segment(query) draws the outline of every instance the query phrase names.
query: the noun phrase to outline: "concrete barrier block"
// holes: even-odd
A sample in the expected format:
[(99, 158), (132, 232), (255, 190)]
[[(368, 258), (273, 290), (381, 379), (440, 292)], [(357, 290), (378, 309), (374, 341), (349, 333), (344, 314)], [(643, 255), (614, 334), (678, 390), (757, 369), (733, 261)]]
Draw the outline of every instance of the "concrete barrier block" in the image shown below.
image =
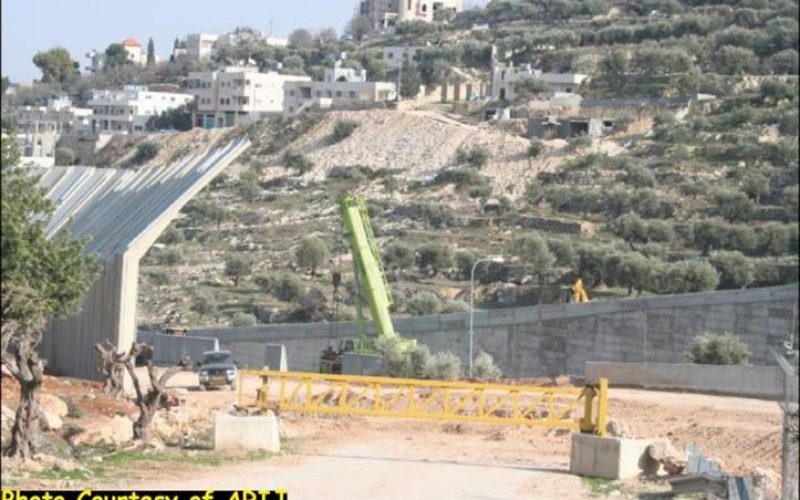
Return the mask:
[(269, 367), (271, 370), (282, 371), (288, 371), (286, 349), (284, 345), (280, 344), (266, 344), (266, 361), (265, 365)]
[(276, 453), (280, 451), (279, 427), (277, 417), (273, 415), (241, 416), (219, 412), (215, 415), (214, 432), (214, 450), (219, 451), (246, 450), (261, 450)]
[(588, 477), (596, 477), (614, 480), (626, 479), (635, 477), (643, 472), (651, 470), (650, 461), (646, 454), (647, 447), (651, 444), (652, 440), (601, 437), (587, 434), (574, 433), (571, 440), (570, 473)]

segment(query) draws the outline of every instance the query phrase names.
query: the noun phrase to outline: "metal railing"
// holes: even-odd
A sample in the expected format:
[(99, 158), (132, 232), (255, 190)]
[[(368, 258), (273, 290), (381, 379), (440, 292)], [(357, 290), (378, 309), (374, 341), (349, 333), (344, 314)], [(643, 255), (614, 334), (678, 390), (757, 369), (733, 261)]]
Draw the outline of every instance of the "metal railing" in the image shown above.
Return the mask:
[[(581, 387), (552, 387), (393, 378), (260, 370), (256, 371), (239, 371), (239, 407), (254, 406), (264, 410), (269, 409), (307, 413), (336, 414), (438, 420), (453, 422), (475, 422), (531, 426), (579, 431), (603, 436), (606, 432), (608, 381), (601, 378), (598, 384)], [(246, 401), (245, 386), (248, 380), (256, 377), (261, 380), (254, 401)]]

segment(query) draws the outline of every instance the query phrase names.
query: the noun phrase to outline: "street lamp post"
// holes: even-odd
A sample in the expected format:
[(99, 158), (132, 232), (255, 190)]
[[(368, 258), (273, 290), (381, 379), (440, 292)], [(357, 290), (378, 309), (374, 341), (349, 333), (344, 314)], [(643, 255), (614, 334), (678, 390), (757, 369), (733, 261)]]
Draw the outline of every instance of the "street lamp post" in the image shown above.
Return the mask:
[(499, 256), (494, 256), (480, 259), (474, 262), (471, 270), (470, 281), (470, 309), (469, 332), (469, 360), (468, 369), (470, 379), (473, 375), (474, 345), (474, 275), (478, 264), (482, 262), (488, 262), (503, 263), (504, 259)]

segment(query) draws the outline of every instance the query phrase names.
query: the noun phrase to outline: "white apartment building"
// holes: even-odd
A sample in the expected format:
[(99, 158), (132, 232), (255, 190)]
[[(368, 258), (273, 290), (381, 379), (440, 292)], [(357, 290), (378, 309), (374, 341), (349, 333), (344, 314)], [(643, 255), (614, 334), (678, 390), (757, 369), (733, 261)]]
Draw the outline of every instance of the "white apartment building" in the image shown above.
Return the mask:
[(94, 90), (89, 101), (89, 106), (92, 110), (91, 122), (92, 132), (97, 133), (104, 132), (126, 134), (143, 133), (147, 122), (150, 117), (180, 106), (191, 104), (195, 98), (191, 95), (182, 93), (162, 92), (149, 91), (147, 86), (139, 86), (129, 85), (120, 90)]
[(69, 97), (62, 96), (49, 99), (46, 106), (26, 106), (18, 108), (17, 121), (20, 132), (31, 133), (53, 133), (60, 134), (86, 131), (90, 128), (92, 111), (90, 108), (84, 108), (74, 107)]
[(219, 37), (217, 34), (199, 33), (189, 34), (186, 37), (185, 44), (186, 56), (191, 60), (197, 60), (201, 61), (210, 59), (214, 53), (215, 47)]
[(193, 126), (207, 128), (228, 127), (250, 122), (266, 117), (282, 113), (284, 109), (284, 86), (289, 83), (310, 81), (310, 76), (284, 75), (272, 72), (262, 74), (256, 67), (227, 67), (217, 71), (207, 72), (190, 72), (188, 82), (188, 87), (194, 96), (195, 102), (193, 117)]
[(576, 73), (544, 73), (539, 70), (531, 69), (530, 65), (523, 65), (518, 68), (511, 66), (502, 66), (498, 65), (493, 70), (491, 88), (491, 95), (493, 99), (499, 99), (512, 101), (516, 98), (515, 86), (518, 82), (529, 79), (539, 80), (547, 84), (550, 88), (552, 93), (567, 94), (575, 93), (583, 82), (587, 79), (588, 75)]
[(432, 22), (436, 12), (447, 9), (452, 9), (458, 12), (463, 11), (463, 0), (361, 0), (359, 7), (359, 14), (367, 16), (372, 22), (375, 30), (392, 30), (397, 23), (405, 21), (417, 21)]
[(415, 57), (419, 51), (424, 50), (427, 46), (389, 46), (383, 48), (383, 61), (386, 63), (389, 70), (399, 70), (403, 64), (411, 64), (416, 65)]
[(316, 110), (359, 107), (373, 103), (387, 102), (396, 99), (396, 87), (394, 83), (386, 82), (373, 82), (367, 81), (366, 70), (358, 70), (347, 68), (342, 68), (338, 60), (333, 68), (326, 68), (323, 81), (290, 82), (285, 85), (284, 110), (285, 114), (295, 114), (311, 108)]

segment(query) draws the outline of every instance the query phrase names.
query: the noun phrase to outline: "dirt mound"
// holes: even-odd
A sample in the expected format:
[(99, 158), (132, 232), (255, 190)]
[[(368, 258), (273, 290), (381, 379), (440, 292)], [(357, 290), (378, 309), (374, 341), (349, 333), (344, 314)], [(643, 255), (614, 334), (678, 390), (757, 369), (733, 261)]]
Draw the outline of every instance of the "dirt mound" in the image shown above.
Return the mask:
[[(529, 140), (497, 129), (489, 125), (472, 125), (463, 123), (452, 116), (431, 111), (400, 111), (370, 110), (366, 111), (338, 112), (328, 114), (316, 128), (288, 147), (302, 150), (314, 162), (314, 168), (307, 176), (314, 179), (324, 179), (332, 168), (362, 165), (374, 169), (399, 169), (406, 180), (430, 179), (443, 168), (455, 166), (455, 156), (459, 148), (483, 147), (491, 154), (488, 164), (480, 171), (489, 177), (497, 193), (515, 198), (523, 194), (527, 181), (533, 179), (539, 171), (552, 169), (561, 162), (561, 158), (551, 154), (550, 150), (536, 159), (529, 159), (527, 153)], [(335, 144), (328, 144), (336, 122), (344, 117), (361, 123), (359, 127), (347, 138)], [(272, 161), (280, 163), (277, 155)]]

